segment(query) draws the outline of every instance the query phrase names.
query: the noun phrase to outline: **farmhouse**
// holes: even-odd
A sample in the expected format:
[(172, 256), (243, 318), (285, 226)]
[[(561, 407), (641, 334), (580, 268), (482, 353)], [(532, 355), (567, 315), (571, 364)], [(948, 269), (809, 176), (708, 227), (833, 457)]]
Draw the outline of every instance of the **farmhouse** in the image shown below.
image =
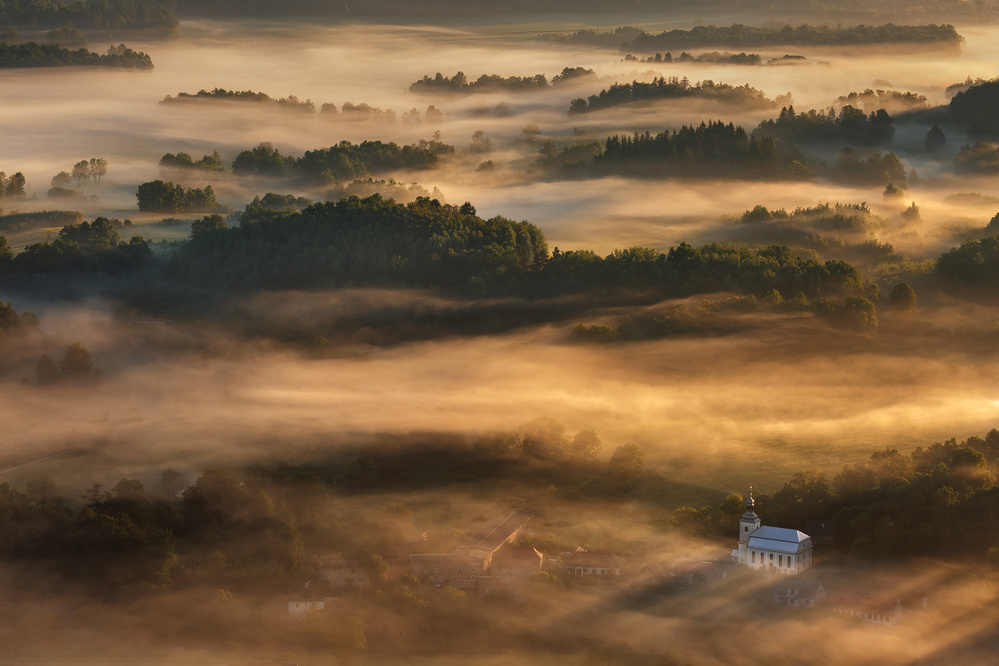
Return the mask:
[(409, 558), (411, 570), (413, 574), (437, 586), (449, 585), (458, 589), (477, 590), (479, 586), (479, 578), (489, 572), (495, 555), (505, 543), (514, 541), (528, 521), (532, 514), (526, 511), (516, 510), (494, 517), (451, 553), (410, 554)]

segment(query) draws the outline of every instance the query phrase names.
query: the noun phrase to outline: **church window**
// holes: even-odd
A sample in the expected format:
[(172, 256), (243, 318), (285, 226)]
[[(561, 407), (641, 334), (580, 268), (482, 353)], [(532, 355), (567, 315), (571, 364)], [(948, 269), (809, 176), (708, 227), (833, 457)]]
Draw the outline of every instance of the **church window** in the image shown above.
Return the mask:
[(783, 557), (784, 556), (780, 555), (778, 557), (778, 567), (783, 566)]
[(746, 526), (744, 526), (744, 531), (747, 532), (748, 532), (748, 525)]
[(751, 560), (754, 565), (756, 562), (756, 552), (752, 550), (751, 557), (752, 555)]

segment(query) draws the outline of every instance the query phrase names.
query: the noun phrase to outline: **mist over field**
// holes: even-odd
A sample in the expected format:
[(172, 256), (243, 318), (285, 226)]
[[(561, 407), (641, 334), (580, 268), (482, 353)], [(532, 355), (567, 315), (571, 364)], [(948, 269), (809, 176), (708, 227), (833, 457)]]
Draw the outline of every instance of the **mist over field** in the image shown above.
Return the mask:
[[(988, 22), (956, 23), (961, 45), (704, 47), (690, 54), (756, 52), (762, 65), (641, 61), (656, 54), (540, 37), (632, 25), (652, 33), (704, 25), (773, 25), (782, 15), (680, 11), (658, 13), (393, 19), (183, 18), (173, 39), (106, 30), (83, 31), (96, 53), (122, 42), (152, 57), (152, 71), (72, 67), (0, 68), (0, 172), (25, 176), (25, 196), (0, 196), (0, 307), (0, 510), (0, 662), (403, 664), (752, 664), (779, 659), (818, 664), (986, 664), (998, 648), (999, 317), (988, 238), (999, 231), (999, 181), (993, 168), (964, 168), (954, 157), (980, 138), (946, 112), (957, 83), (995, 78), (999, 38)], [(859, 170), (870, 153), (898, 155), (896, 180), (850, 174), (838, 139), (775, 148), (782, 165), (800, 156), (809, 174), (725, 173), (723, 163), (698, 171), (599, 170), (608, 137), (656, 134), (718, 120), (752, 131), (791, 104), (798, 113), (843, 108), (839, 98), (868, 89), (926, 96), (914, 109), (893, 108), (894, 137), (857, 147)], [(763, 524), (822, 522), (812, 571), (831, 595), (827, 604), (798, 610), (771, 603), (778, 576), (729, 565), (751, 485)], [(492, 598), (410, 573), (410, 554), (449, 553), (511, 510), (529, 511), (515, 548), (545, 566)], [(352, 180), (288, 165), (308, 152), (367, 140), (437, 150), (431, 168), (392, 166)], [(617, 84), (653, 83), (659, 78), (752, 87), (767, 103), (699, 97), (638, 101), (570, 115), (570, 105)], [(217, 208), (138, 210), (137, 190), (156, 179), (214, 191)], [(591, 583), (563, 570), (578, 548), (626, 560), (622, 580)], [(545, 86), (449, 90), (412, 84), (460, 72), (468, 79), (546, 76)], [(839, 612), (855, 603), (906, 608), (899, 624), (876, 626)], [(94, 157), (106, 160), (106, 175), (62, 180), (64, 194), (49, 196), (54, 176)], [(338, 561), (364, 571), (365, 583), (337, 586), (322, 577)], [(159, 165), (167, 152), (208, 159), (217, 151), (221, 169)], [(241, 171), (232, 164), (260, 145), (281, 168)], [(216, 89), (265, 93), (271, 102), (184, 97)], [(292, 617), (288, 603), (322, 601), (326, 609)], [(107, 238), (69, 241), (86, 219)], [(939, 123), (947, 143), (931, 152), (926, 130)], [(78, 219), (11, 214), (77, 210)], [(355, 192), (362, 201), (307, 207)], [(948, 264), (945, 252), (981, 238)], [(399, 232), (426, 223), (427, 239)]]
[[(539, 140), (573, 141), (573, 130), (599, 142), (612, 133), (665, 130), (714, 118), (751, 128), (780, 109), (744, 111), (732, 106), (677, 101), (612, 109), (582, 116), (566, 115), (570, 99), (595, 93), (611, 83), (673, 76), (752, 86), (772, 97), (790, 92), (796, 109), (826, 109), (850, 91), (884, 87), (926, 95), (931, 106), (948, 102), (943, 89), (968, 77), (989, 77), (994, 69), (994, 41), (982, 27), (963, 31), (966, 41), (959, 52), (909, 49), (897, 56), (867, 49), (788, 48), (762, 53), (764, 60), (791, 52), (807, 57), (801, 65), (739, 67), (702, 64), (625, 62), (619, 49), (545, 44), (534, 39), (536, 33), (507, 36), (465, 26), (303, 25), (294, 23), (186, 21), (178, 40), (130, 44), (155, 55), (155, 69), (149, 72), (38, 70), (5, 70), (2, 74), (9, 97), (0, 112), (0, 124), (7, 129), (2, 165), (5, 172), (22, 171), (35, 200), (16, 205), (18, 210), (51, 208), (44, 196), (51, 177), (82, 159), (101, 154), (109, 163), (109, 172), (101, 186), (83, 192), (98, 199), (75, 205), (83, 212), (146, 219), (135, 210), (134, 187), (159, 175), (156, 162), (164, 153), (185, 151), (195, 157), (218, 150), (227, 165), (241, 151), (268, 141), (284, 155), (296, 155), (343, 141), (381, 140), (409, 144), (441, 131), (442, 140), (467, 153), (473, 132), (483, 130), (493, 143), (496, 172), (476, 173), (474, 155), (432, 172), (400, 174), (398, 179), (438, 188), (450, 202), (472, 201), (486, 216), (498, 214), (542, 223), (553, 245), (606, 251), (629, 243), (667, 248), (721, 215), (738, 214), (758, 203), (773, 206), (811, 205), (818, 201), (858, 202), (879, 200), (879, 189), (846, 190), (826, 184), (797, 187), (775, 198), (761, 199), (756, 185), (703, 185), (717, 205), (688, 208), (669, 194), (667, 206), (656, 199), (662, 189), (637, 184), (635, 193), (610, 183), (611, 199), (598, 194), (601, 206), (586, 205), (595, 182), (582, 200), (573, 184), (524, 184), (521, 173), (540, 145), (520, 140), (524, 127), (537, 126)], [(445, 114), (440, 122), (358, 121), (227, 105), (186, 107), (158, 104), (165, 96), (215, 89), (263, 91), (275, 99), (291, 95), (316, 104), (363, 103), (398, 115), (433, 104)], [(506, 91), (470, 95), (414, 94), (407, 87), (424, 75), (464, 73), (472, 80), (485, 73), (506, 76), (556, 75), (565, 67), (592, 68), (598, 77), (535, 93)], [(245, 184), (222, 177), (214, 185), (221, 201), (237, 208), (268, 189), (269, 183)], [(907, 166), (928, 177), (938, 168), (907, 149), (921, 145), (923, 130), (908, 136), (900, 125), (894, 148)], [(928, 207), (948, 192), (946, 182), (914, 185), (909, 197)], [(933, 233), (965, 219), (943, 209), (927, 219), (926, 233), (941, 248)], [(612, 217), (629, 221), (618, 238), (604, 207), (613, 208)], [(963, 140), (949, 131), (948, 155), (956, 152)], [(296, 192), (321, 199), (324, 190)]]

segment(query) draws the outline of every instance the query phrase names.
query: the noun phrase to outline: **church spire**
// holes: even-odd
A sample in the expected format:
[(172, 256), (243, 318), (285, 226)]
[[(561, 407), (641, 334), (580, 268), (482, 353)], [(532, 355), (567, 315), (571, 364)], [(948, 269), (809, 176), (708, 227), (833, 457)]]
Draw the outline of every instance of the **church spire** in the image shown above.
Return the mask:
[(755, 506), (755, 502), (752, 495), (752, 487), (751, 485), (748, 497), (746, 500), (746, 504), (747, 512), (752, 512)]

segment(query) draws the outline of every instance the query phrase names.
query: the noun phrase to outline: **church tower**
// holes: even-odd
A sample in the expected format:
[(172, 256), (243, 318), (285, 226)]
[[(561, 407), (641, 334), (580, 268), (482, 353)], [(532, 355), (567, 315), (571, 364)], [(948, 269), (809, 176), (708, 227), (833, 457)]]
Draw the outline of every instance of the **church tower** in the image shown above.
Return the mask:
[(738, 560), (739, 564), (747, 564), (748, 558), (748, 545), (750, 536), (760, 527), (761, 523), (759, 516), (754, 512), (755, 502), (752, 495), (752, 487), (750, 487), (750, 492), (746, 502), (746, 511), (740, 519), (739, 528), (739, 537)]

